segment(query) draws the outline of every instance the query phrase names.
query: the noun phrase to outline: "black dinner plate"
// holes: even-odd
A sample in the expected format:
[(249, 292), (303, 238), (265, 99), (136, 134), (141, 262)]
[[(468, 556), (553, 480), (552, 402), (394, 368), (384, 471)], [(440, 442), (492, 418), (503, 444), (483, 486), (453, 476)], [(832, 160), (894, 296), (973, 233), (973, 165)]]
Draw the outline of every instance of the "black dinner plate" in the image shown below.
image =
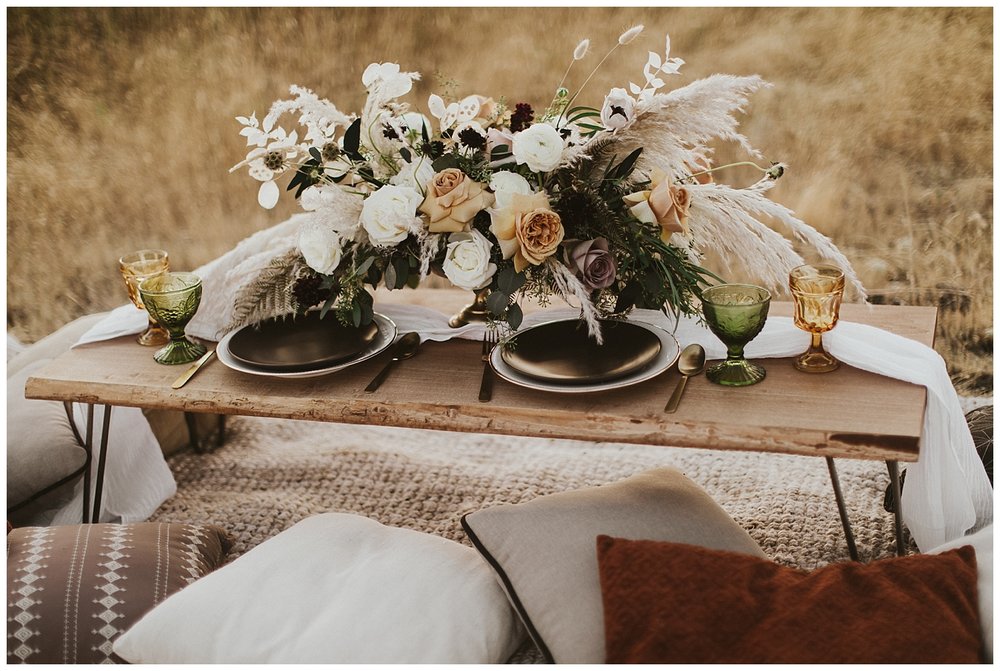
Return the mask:
[(303, 371), (330, 366), (347, 361), (356, 356), (370, 344), (378, 333), (378, 327), (374, 322), (358, 328), (344, 326), (330, 312), (321, 320), (319, 311), (313, 311), (303, 315), (269, 319), (255, 325), (246, 326), (232, 336), (228, 344), (228, 349), (233, 358), (244, 364), (265, 370), (285, 372)]
[(542, 324), (528, 329), (516, 335), (512, 346), (504, 346), (501, 355), (505, 363), (520, 373), (537, 379), (558, 383), (597, 383), (617, 379), (634, 373), (650, 365), (660, 352), (661, 340), (649, 330), (633, 323), (601, 319), (604, 344), (599, 345), (590, 336), (584, 320), (572, 319)]

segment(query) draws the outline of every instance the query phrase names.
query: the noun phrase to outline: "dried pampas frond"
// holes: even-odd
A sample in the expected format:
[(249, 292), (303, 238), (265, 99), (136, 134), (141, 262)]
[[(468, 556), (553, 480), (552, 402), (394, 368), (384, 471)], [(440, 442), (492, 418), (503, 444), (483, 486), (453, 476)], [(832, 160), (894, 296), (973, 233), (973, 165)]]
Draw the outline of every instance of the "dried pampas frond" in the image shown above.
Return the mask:
[(598, 345), (603, 344), (603, 337), (597, 309), (590, 300), (589, 292), (576, 276), (567, 267), (550, 256), (546, 258), (544, 264), (549, 271), (558, 294), (568, 305), (573, 305), (571, 298), (578, 302), (582, 317), (587, 324), (589, 333)]
[(760, 154), (738, 130), (739, 123), (734, 113), (743, 111), (753, 93), (770, 85), (758, 76), (739, 77), (717, 74), (664, 94), (658, 94), (638, 104), (634, 121), (617, 134), (618, 152), (627, 153), (641, 146), (644, 150), (636, 167), (640, 172), (649, 172), (653, 167), (678, 176), (689, 174), (693, 167), (704, 162), (710, 153), (709, 144), (716, 140), (735, 142), (752, 157), (761, 158)]
[(690, 226), (694, 242), (693, 247), (700, 253), (709, 248), (729, 258), (739, 258), (749, 271), (770, 290), (779, 294), (787, 293), (788, 272), (792, 267), (806, 263), (794, 249), (790, 241), (761, 222), (759, 218), (773, 219), (784, 225), (798, 241), (807, 245), (821, 257), (843, 269), (847, 285), (852, 288), (857, 299), (864, 302), (867, 298), (866, 291), (849, 261), (830, 239), (796, 217), (788, 208), (767, 198), (765, 194), (774, 184), (773, 180), (765, 179), (747, 188), (739, 189), (717, 184), (687, 186), (699, 205), (690, 212)]
[(237, 293), (234, 300), (232, 320), (225, 330), (229, 331), (251, 323), (258, 323), (266, 319), (288, 315), (296, 311), (297, 305), (293, 290), (296, 282), (303, 275), (311, 272), (299, 251), (295, 250), (276, 257), (251, 281), (242, 286)]
[[(766, 193), (775, 183), (770, 176), (746, 188), (738, 189), (719, 184), (692, 184), (684, 178), (708, 163), (711, 142), (718, 140), (734, 142), (756, 159), (763, 157), (738, 130), (739, 123), (735, 114), (745, 109), (751, 94), (770, 85), (758, 76), (714, 75), (665, 94), (654, 95), (638, 103), (633, 121), (601, 143), (596, 141), (574, 157), (576, 161), (589, 160), (597, 170), (637, 149), (643, 150), (636, 164), (637, 173), (649, 175), (657, 168), (684, 185), (691, 195), (689, 252), (698, 260), (707, 249), (717, 252), (724, 258), (737, 259), (764, 285), (779, 294), (787, 292), (787, 271), (805, 262), (790, 241), (760, 220), (772, 220), (785, 226), (796, 241), (806, 244), (823, 258), (843, 268), (847, 282), (859, 300), (866, 300), (866, 291), (849, 261), (830, 239), (799, 219), (787, 208), (767, 198)], [(773, 166), (774, 177), (783, 171), (783, 166)]]

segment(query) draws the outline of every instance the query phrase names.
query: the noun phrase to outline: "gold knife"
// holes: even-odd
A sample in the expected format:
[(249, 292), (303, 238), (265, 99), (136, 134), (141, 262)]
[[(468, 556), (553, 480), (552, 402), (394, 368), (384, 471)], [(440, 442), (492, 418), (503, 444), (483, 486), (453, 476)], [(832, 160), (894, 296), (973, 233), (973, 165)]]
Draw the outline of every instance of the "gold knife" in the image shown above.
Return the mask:
[(205, 363), (207, 363), (215, 352), (215, 350), (209, 350), (199, 359), (186, 370), (171, 386), (174, 389), (178, 389), (185, 385)]

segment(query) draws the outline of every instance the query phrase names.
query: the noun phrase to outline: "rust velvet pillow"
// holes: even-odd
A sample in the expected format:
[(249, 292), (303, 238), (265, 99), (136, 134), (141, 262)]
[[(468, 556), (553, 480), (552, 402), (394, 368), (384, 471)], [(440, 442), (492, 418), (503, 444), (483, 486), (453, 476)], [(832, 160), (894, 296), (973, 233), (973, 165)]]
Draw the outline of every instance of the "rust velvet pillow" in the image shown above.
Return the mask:
[(953, 663), (982, 661), (982, 641), (977, 612), (977, 569), (975, 551), (969, 545), (937, 555), (916, 555), (877, 561), (870, 564), (838, 563), (809, 572), (785, 567), (752, 556), (668, 542), (626, 540), (602, 535), (596, 540), (604, 611), (608, 663)]

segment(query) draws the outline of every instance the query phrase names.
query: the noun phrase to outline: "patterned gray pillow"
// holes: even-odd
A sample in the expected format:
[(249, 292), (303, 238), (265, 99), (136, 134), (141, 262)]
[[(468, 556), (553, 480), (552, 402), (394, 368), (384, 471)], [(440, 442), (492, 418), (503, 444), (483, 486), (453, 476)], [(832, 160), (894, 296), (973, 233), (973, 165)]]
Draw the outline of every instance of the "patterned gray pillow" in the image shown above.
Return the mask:
[(213, 526), (160, 523), (141, 523), (124, 525), (106, 524), (17, 528), (7, 534), (7, 663), (102, 663), (112, 661), (112, 642), (164, 598), (219, 567), (232, 545), (225, 532)]

